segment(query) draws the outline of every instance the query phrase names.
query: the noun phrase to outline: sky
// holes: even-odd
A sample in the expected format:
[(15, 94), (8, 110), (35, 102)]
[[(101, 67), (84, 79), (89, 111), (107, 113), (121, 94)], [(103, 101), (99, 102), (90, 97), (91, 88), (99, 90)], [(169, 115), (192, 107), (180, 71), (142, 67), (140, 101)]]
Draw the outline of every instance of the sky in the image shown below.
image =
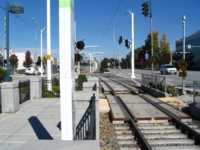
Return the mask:
[[(98, 45), (100, 47), (88, 49), (84, 51), (104, 51), (104, 56), (111, 57), (116, 57), (118, 54), (122, 57), (126, 55), (129, 51), (123, 45), (119, 46), (117, 42), (120, 35), (130, 39), (131, 35), (131, 19), (128, 11), (133, 11), (135, 15), (135, 47), (141, 46), (144, 42), (149, 31), (149, 19), (141, 15), (141, 5), (145, 0), (75, 0), (75, 15), (77, 36), (77, 40), (84, 40), (87, 45)], [(153, 26), (153, 30), (159, 32), (160, 36), (165, 32), (170, 42), (171, 49), (175, 51), (175, 40), (182, 38), (182, 16), (187, 15), (187, 36), (199, 30), (200, 30), (200, 15), (199, 11), (200, 5), (200, 0), (152, 0)], [(0, 0), (0, 6), (5, 7), (7, 2), (20, 4), (24, 6), (26, 12), (22, 15), (11, 15), (10, 22), (10, 44), (12, 48), (36, 48), (39, 53), (40, 41), (40, 36), (39, 29), (46, 25), (46, 0)], [(58, 56), (58, 0), (51, 0), (52, 8), (52, 47), (54, 56)], [(1, 8), (0, 13), (0, 47), (4, 47), (4, 18), (5, 12)]]

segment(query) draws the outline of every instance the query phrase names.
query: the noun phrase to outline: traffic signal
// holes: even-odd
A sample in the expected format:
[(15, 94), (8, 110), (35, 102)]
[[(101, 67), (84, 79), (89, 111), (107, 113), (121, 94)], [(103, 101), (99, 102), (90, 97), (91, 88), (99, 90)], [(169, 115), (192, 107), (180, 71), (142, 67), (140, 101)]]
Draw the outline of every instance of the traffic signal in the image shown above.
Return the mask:
[(150, 12), (149, 14), (149, 5), (148, 1), (147, 1), (143, 3), (142, 6), (142, 13), (145, 17), (149, 16)]
[(130, 48), (130, 44), (128, 39), (126, 39), (125, 42), (125, 47), (129, 49)]
[(120, 36), (118, 41), (119, 45), (121, 45), (123, 41), (123, 38), (124, 37)]
[(80, 41), (76, 42), (76, 48), (80, 50), (83, 50), (85, 46), (85, 45), (84, 41)]

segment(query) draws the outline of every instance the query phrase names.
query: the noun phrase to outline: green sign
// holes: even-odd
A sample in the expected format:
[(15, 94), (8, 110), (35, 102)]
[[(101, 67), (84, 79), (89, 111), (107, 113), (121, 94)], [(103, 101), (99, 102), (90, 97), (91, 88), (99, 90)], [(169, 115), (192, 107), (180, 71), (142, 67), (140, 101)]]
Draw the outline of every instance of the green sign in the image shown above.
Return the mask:
[(70, 8), (71, 6), (71, 0), (60, 0), (59, 3), (60, 8)]

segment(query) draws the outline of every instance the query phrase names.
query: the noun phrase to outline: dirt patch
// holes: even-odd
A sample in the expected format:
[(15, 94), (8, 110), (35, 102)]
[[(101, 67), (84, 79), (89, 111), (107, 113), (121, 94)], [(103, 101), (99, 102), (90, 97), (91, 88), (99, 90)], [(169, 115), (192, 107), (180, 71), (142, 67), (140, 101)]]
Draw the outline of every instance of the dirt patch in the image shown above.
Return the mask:
[(119, 150), (119, 145), (118, 147), (117, 141), (115, 137), (114, 129), (111, 122), (110, 122), (109, 118), (109, 114), (107, 113), (100, 113), (100, 146), (101, 150)]

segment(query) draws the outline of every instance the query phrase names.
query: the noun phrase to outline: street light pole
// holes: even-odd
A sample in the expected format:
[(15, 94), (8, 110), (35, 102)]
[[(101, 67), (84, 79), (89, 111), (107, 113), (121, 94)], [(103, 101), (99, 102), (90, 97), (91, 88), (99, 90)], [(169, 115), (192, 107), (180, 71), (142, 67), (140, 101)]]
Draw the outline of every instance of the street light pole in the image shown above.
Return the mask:
[(41, 36), (41, 44), (40, 42), (41, 48), (40, 54), (41, 60), (41, 65), (40, 63), (41, 67), (41, 77), (43, 77), (43, 69), (44, 71), (43, 66), (43, 60), (42, 62), (43, 54), (43, 33), (46, 29), (46, 27), (43, 28), (43, 30), (42, 28), (40, 32)]
[(6, 35), (6, 57), (7, 63), (6, 67), (8, 71), (10, 71), (10, 67), (9, 54), (10, 47), (8, 46), (10, 45), (9, 42), (10, 44), (9, 38), (10, 34), (9, 27), (9, 17), (10, 19), (9, 12), (9, 6), (8, 4), (6, 11), (6, 28), (5, 26), (6, 31), (5, 29)]
[(10, 81), (13, 79), (10, 76), (11, 71), (11, 67), (9, 59), (10, 43), (10, 36), (9, 25), (10, 27), (9, 21), (10, 17), (10, 13), (13, 14), (23, 14), (24, 12), (24, 8), (21, 6), (17, 5), (13, 5), (7, 4), (7, 5), (5, 9), (6, 14), (5, 19), (5, 30), (6, 38), (5, 36), (6, 41), (5, 46), (6, 44), (6, 58), (7, 62), (6, 69), (7, 69), (6, 74), (5, 81)]
[(51, 62), (52, 57), (51, 54), (51, 3), (50, 1), (52, 0), (47, 0), (47, 79), (48, 83), (47, 87), (48, 91), (52, 91), (52, 77)]
[(131, 78), (134, 79), (135, 79), (135, 59), (134, 61), (135, 57), (134, 59), (135, 55), (134, 57), (135, 42), (135, 38), (134, 33), (135, 35), (134, 26), (134, 13), (132, 12), (130, 12), (131, 18), (131, 39), (132, 43), (131, 48), (132, 52), (131, 63), (132, 63), (131, 68), (132, 72), (131, 70)]
[(183, 59), (185, 60), (186, 46), (186, 16), (184, 15), (182, 19), (183, 27)]

